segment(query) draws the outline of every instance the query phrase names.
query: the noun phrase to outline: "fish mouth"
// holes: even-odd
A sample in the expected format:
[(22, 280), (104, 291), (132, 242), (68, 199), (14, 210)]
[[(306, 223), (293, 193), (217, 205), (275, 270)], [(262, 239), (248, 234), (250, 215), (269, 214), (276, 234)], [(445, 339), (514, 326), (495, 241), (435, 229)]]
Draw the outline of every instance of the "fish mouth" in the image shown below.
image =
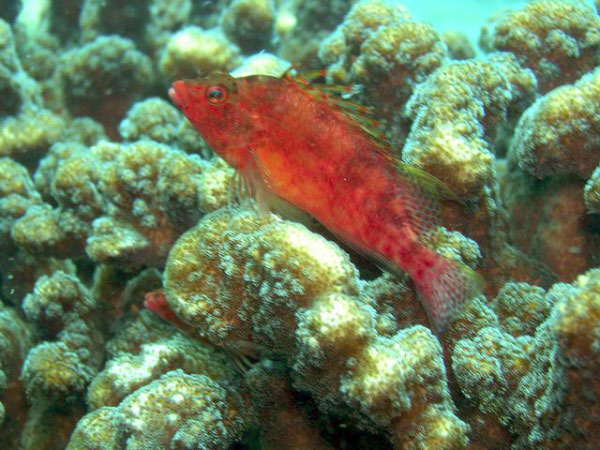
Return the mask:
[(177, 107), (181, 107), (181, 100), (179, 97), (175, 88), (175, 84), (172, 84), (174, 85), (170, 87), (168, 91), (168, 95), (171, 100)]

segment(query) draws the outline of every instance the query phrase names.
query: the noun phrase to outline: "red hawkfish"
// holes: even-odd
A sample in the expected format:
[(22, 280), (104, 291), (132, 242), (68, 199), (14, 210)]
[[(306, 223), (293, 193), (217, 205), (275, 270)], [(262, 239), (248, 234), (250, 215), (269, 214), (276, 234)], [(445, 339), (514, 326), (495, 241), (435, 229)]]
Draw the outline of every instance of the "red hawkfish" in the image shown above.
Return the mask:
[(435, 331), (442, 332), (459, 305), (482, 291), (481, 277), (463, 264), (440, 255), (426, 245), (427, 234), (436, 228), (438, 199), (442, 196), (453, 196), (448, 188), (440, 181), (419, 169), (400, 162), (389, 145), (365, 128), (365, 122), (347, 113), (347, 101), (334, 99), (324, 88), (318, 88), (289, 75), (280, 78), (262, 75), (235, 78), (219, 72), (202, 79), (175, 81), (169, 91), (169, 96), (196, 128), (213, 149), (241, 174), (242, 179), (261, 205), (268, 205), (276, 199), (281, 199), (308, 213), (350, 246), (394, 273), (407, 272), (412, 279)]

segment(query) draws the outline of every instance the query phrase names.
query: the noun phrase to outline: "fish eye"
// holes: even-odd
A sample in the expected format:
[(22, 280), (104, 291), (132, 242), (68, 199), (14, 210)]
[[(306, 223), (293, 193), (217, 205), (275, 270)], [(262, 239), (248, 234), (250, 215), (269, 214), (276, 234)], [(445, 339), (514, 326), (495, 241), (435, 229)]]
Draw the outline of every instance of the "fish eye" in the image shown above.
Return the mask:
[(215, 105), (223, 104), (227, 99), (227, 93), (225, 89), (221, 86), (210, 86), (206, 91), (206, 97), (208, 102)]

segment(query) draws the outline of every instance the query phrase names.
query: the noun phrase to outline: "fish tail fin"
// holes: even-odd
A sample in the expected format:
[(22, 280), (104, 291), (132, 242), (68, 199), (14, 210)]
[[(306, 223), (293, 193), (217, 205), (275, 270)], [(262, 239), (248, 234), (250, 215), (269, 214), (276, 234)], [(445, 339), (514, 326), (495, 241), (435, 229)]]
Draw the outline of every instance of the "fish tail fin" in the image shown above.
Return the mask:
[(437, 264), (428, 269), (420, 281), (415, 282), (421, 301), (427, 313), (429, 319), (435, 331), (439, 334), (443, 333), (446, 328), (465, 302), (483, 293), (485, 286), (485, 281), (479, 274), (462, 263), (440, 256)]

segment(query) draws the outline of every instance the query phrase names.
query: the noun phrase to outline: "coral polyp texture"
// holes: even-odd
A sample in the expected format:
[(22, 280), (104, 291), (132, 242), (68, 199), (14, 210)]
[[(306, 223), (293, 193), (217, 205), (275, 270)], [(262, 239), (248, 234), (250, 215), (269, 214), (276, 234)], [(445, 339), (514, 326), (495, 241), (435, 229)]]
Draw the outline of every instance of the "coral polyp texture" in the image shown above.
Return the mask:
[(584, 74), (595, 68), (600, 62), (600, 18), (593, 9), (589, 2), (582, 0), (538, 0), (528, 4), (522, 9), (508, 12), (495, 18), (483, 34), (482, 39), (486, 50), (507, 51), (515, 54), (524, 65), (532, 69), (538, 78), (541, 92), (546, 92), (562, 84), (573, 82)]
[[(322, 450), (596, 449), (600, 427), (600, 266), (600, 19), (597, 0), (538, 0), (477, 5), (453, 2), (457, 18), (429, 15), (426, 6), (389, 0), (301, 0), (140, 1), (0, 0), (0, 449), (5, 450), (167, 449)], [(246, 184), (184, 117), (169, 86), (178, 79), (192, 79), (213, 73), (220, 79), (255, 76), (290, 77), (370, 136), (384, 155), (425, 171), (445, 183), (439, 203), (439, 222), (420, 238), (422, 245), (481, 274), (486, 282), (482, 292), (457, 309), (445, 332), (435, 334), (410, 276), (341, 236), (334, 236), (313, 219), (280, 200), (268, 211), (261, 192)], [(258, 150), (262, 143), (235, 138), (245, 152)], [(484, 8), (477, 39), (469, 16)], [(267, 127), (260, 139), (272, 139)]]

